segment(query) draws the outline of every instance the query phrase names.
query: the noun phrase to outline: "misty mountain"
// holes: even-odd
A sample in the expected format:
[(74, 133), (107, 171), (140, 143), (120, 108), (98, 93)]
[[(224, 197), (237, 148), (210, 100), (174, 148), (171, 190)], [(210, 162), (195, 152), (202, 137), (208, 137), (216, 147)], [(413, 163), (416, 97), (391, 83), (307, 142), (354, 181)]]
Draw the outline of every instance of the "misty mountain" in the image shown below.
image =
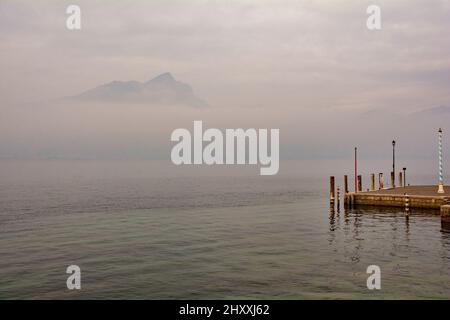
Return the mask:
[(448, 106), (436, 106), (438, 107), (434, 107), (418, 111), (419, 112), (415, 112), (411, 115), (420, 117), (425, 116), (439, 116), (437, 117), (446, 116), (450, 116), (450, 107)]
[(208, 106), (206, 102), (195, 95), (192, 89), (188, 84), (178, 81), (169, 73), (164, 73), (144, 83), (136, 81), (113, 81), (86, 91), (78, 95), (69, 98), (69, 100), (114, 103), (140, 103), (152, 105), (184, 105), (192, 107), (203, 107)]

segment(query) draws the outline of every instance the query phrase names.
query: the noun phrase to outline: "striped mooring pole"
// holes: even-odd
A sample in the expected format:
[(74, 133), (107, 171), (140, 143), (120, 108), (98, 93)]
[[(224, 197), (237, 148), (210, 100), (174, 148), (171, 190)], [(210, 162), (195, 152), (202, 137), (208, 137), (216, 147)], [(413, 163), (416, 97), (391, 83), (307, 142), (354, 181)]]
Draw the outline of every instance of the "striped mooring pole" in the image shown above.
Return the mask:
[(356, 194), (358, 191), (358, 183), (357, 160), (357, 147), (355, 147), (354, 150), (354, 188)]
[(409, 210), (410, 205), (410, 201), (409, 197), (407, 193), (404, 193), (405, 207), (406, 216), (409, 216), (409, 212), (410, 208)]
[(444, 193), (443, 178), (443, 174), (442, 147), (442, 130), (440, 127), (438, 132), (439, 140), (439, 168), (438, 173), (439, 171), (439, 176), (438, 193)]

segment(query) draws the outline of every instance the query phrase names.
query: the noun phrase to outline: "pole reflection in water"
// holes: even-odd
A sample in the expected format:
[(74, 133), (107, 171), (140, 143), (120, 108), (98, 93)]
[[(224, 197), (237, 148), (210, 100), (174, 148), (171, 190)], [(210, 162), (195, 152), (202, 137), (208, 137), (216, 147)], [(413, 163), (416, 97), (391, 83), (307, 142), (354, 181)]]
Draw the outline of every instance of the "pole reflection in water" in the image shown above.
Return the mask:
[(431, 242), (443, 233), (442, 247), (446, 247), (444, 256), (450, 255), (447, 251), (450, 247), (450, 221), (440, 221), (440, 215), (433, 211), (419, 210), (414, 210), (414, 214), (406, 214), (403, 208), (369, 207), (344, 208), (343, 223), (342, 227), (339, 218), (339, 211), (330, 208), (329, 221), (329, 245), (340, 245), (348, 261), (356, 264), (360, 263), (364, 256), (377, 256), (380, 263), (384, 261), (391, 265), (392, 270), (403, 274), (408, 271), (404, 260), (413, 255), (417, 250), (417, 243), (421, 241)]

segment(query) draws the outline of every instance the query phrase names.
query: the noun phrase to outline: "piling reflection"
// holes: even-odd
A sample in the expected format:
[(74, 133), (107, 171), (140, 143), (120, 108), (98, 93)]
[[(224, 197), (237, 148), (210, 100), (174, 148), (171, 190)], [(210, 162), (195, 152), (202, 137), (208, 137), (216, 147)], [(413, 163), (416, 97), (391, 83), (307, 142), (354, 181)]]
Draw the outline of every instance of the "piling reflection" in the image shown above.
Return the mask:
[(409, 242), (410, 238), (410, 222), (409, 217), (410, 217), (408, 213), (406, 216), (405, 214), (405, 236), (407, 241)]
[[(441, 232), (443, 235), (442, 247), (446, 252), (450, 246), (450, 221), (441, 221), (440, 215), (434, 211), (420, 210), (405, 212), (404, 208), (373, 207), (369, 206), (359, 207), (353, 207), (345, 206), (343, 210), (342, 222), (340, 221), (338, 211), (330, 210), (329, 221), (329, 234), (330, 244), (342, 246), (345, 251), (349, 253), (348, 257), (351, 263), (357, 263), (361, 261), (361, 256), (367, 255), (367, 252), (373, 252), (377, 254), (388, 254), (393, 257), (399, 256), (403, 257), (408, 256), (414, 245), (414, 241), (426, 241), (430, 239), (438, 237)], [(386, 243), (390, 244), (386, 248)], [(447, 257), (448, 253), (444, 255)]]

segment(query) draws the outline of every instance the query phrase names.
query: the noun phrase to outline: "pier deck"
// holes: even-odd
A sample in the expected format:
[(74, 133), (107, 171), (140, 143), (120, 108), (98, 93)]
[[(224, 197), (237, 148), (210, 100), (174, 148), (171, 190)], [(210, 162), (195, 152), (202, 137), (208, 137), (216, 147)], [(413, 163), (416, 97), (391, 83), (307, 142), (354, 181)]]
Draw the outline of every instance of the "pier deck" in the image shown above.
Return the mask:
[(416, 208), (441, 210), (441, 206), (450, 204), (450, 185), (445, 189), (446, 193), (437, 193), (437, 186), (433, 185), (421, 185), (417, 186), (410, 186), (393, 188), (371, 191), (365, 191), (356, 193), (350, 192), (344, 195), (344, 201), (346, 205), (365, 205), (376, 206), (399, 207), (405, 207), (407, 203), (409, 208)]
[(418, 185), (416, 186), (412, 186), (400, 187), (378, 190), (372, 191), (368, 191), (358, 192), (361, 194), (376, 194), (399, 195), (403, 195), (406, 193), (411, 196), (429, 196), (440, 197), (444, 196), (450, 197), (450, 186), (444, 187), (445, 193), (437, 193), (438, 187), (435, 185)]

